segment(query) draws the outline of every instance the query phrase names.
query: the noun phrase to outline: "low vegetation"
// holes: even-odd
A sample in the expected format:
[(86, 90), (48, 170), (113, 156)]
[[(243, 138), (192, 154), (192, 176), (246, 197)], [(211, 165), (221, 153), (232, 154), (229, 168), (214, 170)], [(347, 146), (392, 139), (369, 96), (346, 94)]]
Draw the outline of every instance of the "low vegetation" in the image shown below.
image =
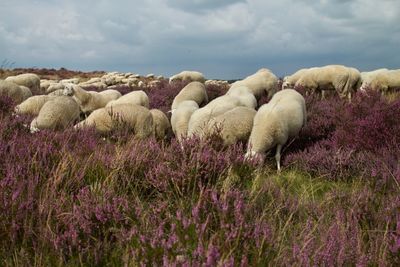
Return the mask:
[[(283, 151), (283, 171), (278, 174), (272, 154), (264, 165), (244, 160), (245, 143), (224, 148), (218, 136), (212, 136), (204, 142), (194, 139), (184, 140), (183, 147), (172, 137), (164, 141), (152, 139), (138, 141), (127, 131), (119, 130), (102, 137), (91, 130), (42, 131), (32, 135), (26, 127), (32, 118), (12, 116), (13, 105), (8, 98), (0, 97), (0, 266), (112, 265), (187, 266), (344, 266), (400, 266), (400, 108), (400, 97), (389, 100), (370, 90), (366, 94), (358, 93), (351, 103), (333, 96), (323, 101), (314, 96), (307, 96), (308, 122), (298, 138), (289, 143)], [(168, 111), (175, 96), (185, 84), (181, 83), (170, 85), (166, 81), (145, 90), (150, 99), (150, 107)], [(225, 93), (226, 89), (208, 85), (209, 99)], [(130, 89), (122, 87), (116, 89), (124, 93)]]

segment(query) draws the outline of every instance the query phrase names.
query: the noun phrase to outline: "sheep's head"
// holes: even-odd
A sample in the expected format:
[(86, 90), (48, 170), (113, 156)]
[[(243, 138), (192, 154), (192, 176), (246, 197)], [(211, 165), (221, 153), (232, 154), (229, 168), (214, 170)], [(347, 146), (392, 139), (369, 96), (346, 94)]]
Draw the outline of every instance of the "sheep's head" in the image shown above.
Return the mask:
[(30, 125), (30, 132), (33, 133), (39, 132), (40, 130), (37, 126), (37, 124), (36, 119), (37, 121), (36, 117), (35, 120), (34, 118)]
[(70, 83), (68, 83), (64, 85), (63, 94), (63, 95), (68, 96), (72, 96), (74, 93), (74, 85)]
[(172, 75), (169, 79), (169, 83), (172, 83), (178, 80), (179, 80), (176, 76), (175, 74), (173, 77)]
[(244, 158), (247, 160), (253, 161), (258, 163), (260, 164), (264, 163), (266, 155), (264, 153), (260, 153), (252, 150), (248, 150)]

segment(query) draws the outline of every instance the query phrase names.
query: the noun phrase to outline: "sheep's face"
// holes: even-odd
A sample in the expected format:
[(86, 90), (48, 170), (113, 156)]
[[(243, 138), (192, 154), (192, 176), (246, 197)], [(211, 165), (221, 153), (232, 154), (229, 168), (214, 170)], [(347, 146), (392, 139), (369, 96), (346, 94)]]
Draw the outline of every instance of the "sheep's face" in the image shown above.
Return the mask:
[(292, 87), (295, 86), (288, 81), (284, 79), (282, 85), (282, 89), (294, 88)]
[(73, 86), (71, 85), (65, 85), (65, 87), (63, 91), (63, 95), (68, 96), (72, 96), (74, 92), (73, 90)]
[(39, 132), (41, 130), (37, 127), (36, 118), (31, 122), (30, 127), (30, 132), (33, 133)]
[(245, 159), (248, 160), (254, 161), (260, 164), (264, 163), (266, 155), (264, 153), (260, 153), (252, 150), (248, 150), (246, 154), (245, 155)]

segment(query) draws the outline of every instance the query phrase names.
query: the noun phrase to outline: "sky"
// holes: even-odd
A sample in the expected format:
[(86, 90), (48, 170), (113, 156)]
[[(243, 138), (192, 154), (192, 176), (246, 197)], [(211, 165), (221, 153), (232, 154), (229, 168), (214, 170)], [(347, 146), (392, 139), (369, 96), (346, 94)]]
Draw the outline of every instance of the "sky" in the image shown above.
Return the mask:
[(0, 0), (0, 61), (3, 67), (67, 68), (73, 70), (91, 71), (95, 70), (132, 72), (144, 75), (151, 73), (167, 77), (183, 70), (194, 70), (202, 72), (209, 79), (238, 79), (248, 76), (264, 66), (280, 77), (292, 73), (301, 68), (334, 64), (340, 64), (355, 67), (362, 71), (386, 67), (392, 69), (400, 68), (400, 0), (210, 0), (67, 0)]

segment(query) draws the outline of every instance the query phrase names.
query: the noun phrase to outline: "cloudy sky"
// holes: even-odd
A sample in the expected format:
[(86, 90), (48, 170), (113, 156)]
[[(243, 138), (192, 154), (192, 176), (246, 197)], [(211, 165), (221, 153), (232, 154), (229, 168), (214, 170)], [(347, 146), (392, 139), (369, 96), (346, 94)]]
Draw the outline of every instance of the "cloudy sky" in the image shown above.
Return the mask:
[(67, 0), (0, 0), (0, 61), (14, 67), (38, 67), (57, 68), (64, 67), (75, 70), (97, 70), (133, 72), (141, 74), (153, 73), (168, 76), (182, 70), (197, 70), (203, 72), (207, 78), (231, 79), (244, 77), (263, 67), (269, 68), (278, 76), (291, 73), (300, 68), (330, 64), (343, 64), (367, 70), (383, 67), (400, 68), (400, 0), (205, 0)]

